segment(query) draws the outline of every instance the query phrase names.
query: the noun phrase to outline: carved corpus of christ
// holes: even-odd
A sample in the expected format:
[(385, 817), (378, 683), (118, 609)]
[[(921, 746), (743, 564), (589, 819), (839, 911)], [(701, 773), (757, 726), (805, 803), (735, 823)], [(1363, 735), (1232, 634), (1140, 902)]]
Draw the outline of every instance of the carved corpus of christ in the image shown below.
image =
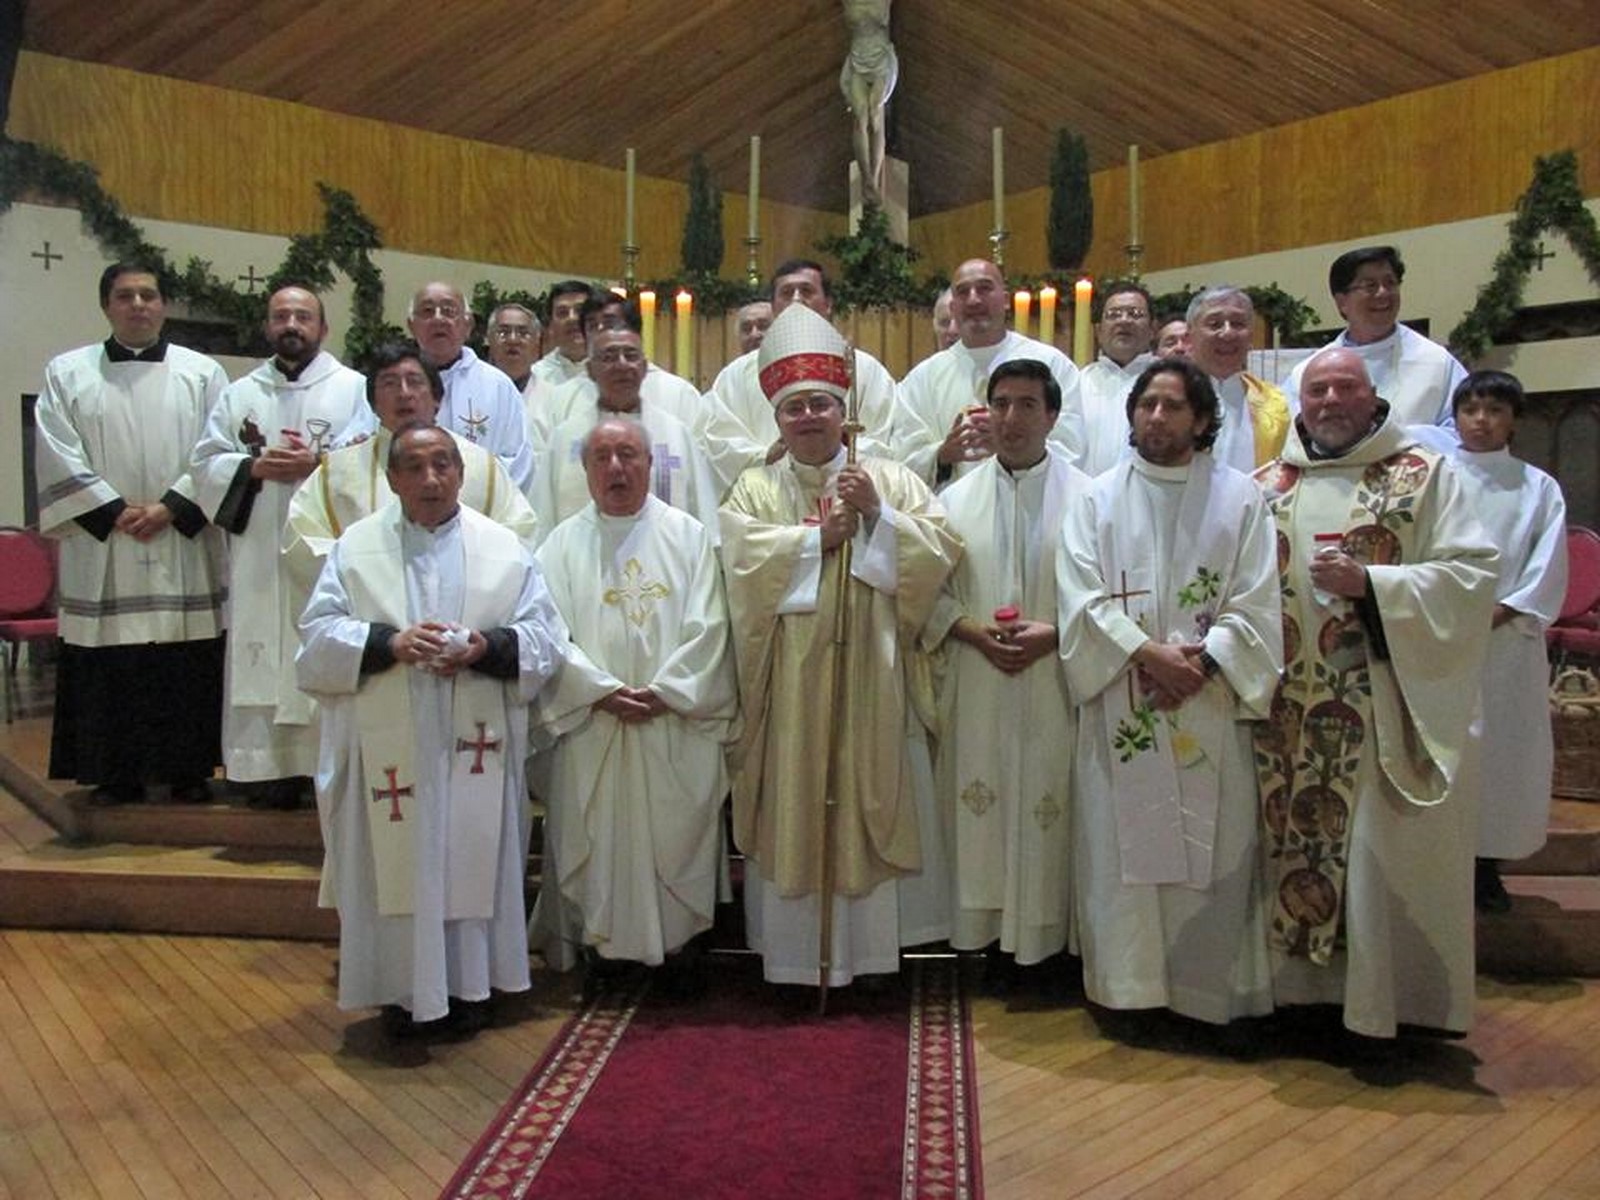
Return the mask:
[(853, 139), (855, 160), (860, 170), (864, 200), (882, 206), (886, 148), (885, 107), (898, 79), (898, 62), (889, 32), (891, 0), (843, 0), (844, 18), (852, 40), (840, 74), (840, 87), (854, 120)]

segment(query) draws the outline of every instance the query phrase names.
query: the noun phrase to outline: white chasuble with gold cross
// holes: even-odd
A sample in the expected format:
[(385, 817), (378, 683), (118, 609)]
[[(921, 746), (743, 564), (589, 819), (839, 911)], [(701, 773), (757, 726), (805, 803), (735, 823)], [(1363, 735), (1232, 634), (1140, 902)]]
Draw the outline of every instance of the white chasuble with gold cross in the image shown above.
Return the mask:
[[(579, 943), (607, 957), (655, 964), (711, 923), (718, 876), (721, 804), (728, 788), (723, 748), (738, 708), (726, 604), (710, 534), (697, 520), (649, 495), (635, 516), (609, 517), (590, 504), (551, 533), (538, 557), (571, 633), (558, 679), (540, 695), (535, 712), (536, 730), (556, 743), (535, 767), (536, 784), (547, 803), (546, 878), (559, 879), (560, 889), (542, 888), (534, 919), (534, 940), (550, 962), (566, 961)], [(594, 706), (621, 687), (649, 688), (668, 710), (646, 721), (626, 722)]]

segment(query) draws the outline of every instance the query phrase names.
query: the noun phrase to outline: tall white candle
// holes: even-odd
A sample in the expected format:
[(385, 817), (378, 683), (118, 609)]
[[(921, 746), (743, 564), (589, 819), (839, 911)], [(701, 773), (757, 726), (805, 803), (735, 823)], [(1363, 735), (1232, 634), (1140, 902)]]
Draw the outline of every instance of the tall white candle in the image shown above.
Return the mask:
[(1004, 194), (1003, 131), (1002, 127), (993, 127), (992, 134), (993, 173), (993, 205), (994, 229), (999, 230), (1004, 229)]
[(1128, 148), (1129, 196), (1129, 245), (1141, 245), (1140, 230), (1139, 149), (1137, 144), (1130, 144)]
[(748, 209), (748, 238), (753, 239), (759, 238), (760, 152), (761, 139), (759, 135), (753, 135), (750, 140), (749, 196)]
[(635, 235), (635, 149), (630, 147), (625, 150), (625, 219), (624, 244), (628, 246), (636, 246)]

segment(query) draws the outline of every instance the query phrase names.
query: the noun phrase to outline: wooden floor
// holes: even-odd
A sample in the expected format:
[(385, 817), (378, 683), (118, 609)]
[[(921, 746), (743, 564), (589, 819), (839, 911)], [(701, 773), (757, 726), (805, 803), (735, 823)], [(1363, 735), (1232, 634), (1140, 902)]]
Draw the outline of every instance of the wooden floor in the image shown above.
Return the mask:
[[(572, 1009), (569, 981), (547, 976), (473, 1041), (427, 1047), (386, 1044), (370, 1015), (340, 1013), (333, 1004), (334, 950), (317, 943), (0, 930), (0, 1195), (21, 1199), (113, 1197), (433, 1197)], [(1248, 1062), (1232, 1060), (1176, 1021), (1108, 1036), (1081, 1005), (979, 997), (974, 1006), (984, 1177), (989, 1200), (1035, 1197), (1565, 1197), (1600, 1197), (1600, 984), (1593, 982), (1483, 983), (1477, 1029), (1462, 1043), (1402, 1043), (1380, 1062), (1343, 1061), (1340, 1047), (1303, 1033)]]
[[(341, 1014), (334, 1005), (334, 948), (307, 942), (0, 929), (0, 1196), (23, 1200), (434, 1197), (572, 1009), (571, 980), (545, 975), (473, 1041), (426, 1047), (385, 1043), (371, 1014)], [(985, 1195), (991, 1200), (1142, 1197), (1600, 1198), (1600, 981), (1511, 982), (1482, 978), (1477, 1028), (1464, 1042), (1402, 1041), (1374, 1061), (1317, 1028), (1280, 1028), (1250, 1061), (1228, 1057), (1200, 1032), (1174, 1020), (1135, 1021), (1106, 1032), (1080, 1002), (982, 996), (973, 1001)], [(49, 831), (14, 799), (0, 792), (0, 856), (36, 842)]]

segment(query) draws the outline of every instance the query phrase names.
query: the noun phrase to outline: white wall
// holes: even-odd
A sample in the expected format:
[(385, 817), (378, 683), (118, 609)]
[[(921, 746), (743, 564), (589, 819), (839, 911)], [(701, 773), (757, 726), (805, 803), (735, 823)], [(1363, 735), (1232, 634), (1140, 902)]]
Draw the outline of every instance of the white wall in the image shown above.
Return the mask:
[[(110, 330), (98, 306), (97, 279), (110, 260), (82, 227), (77, 210), (18, 203), (0, 218), (0, 323), (6, 350), (0, 357), (0, 523), (20, 524), (23, 517), (21, 458), (21, 395), (40, 391), (45, 364), (57, 353), (105, 338)], [(372, 257), (384, 275), (386, 319), (403, 327), (408, 298), (422, 284), (441, 278), (468, 290), (480, 280), (489, 279), (499, 288), (539, 291), (570, 274), (448, 260), (380, 249)], [(252, 265), (257, 276), (267, 275), (283, 261), (287, 238), (146, 219), (140, 222), (149, 241), (162, 248), (180, 270), (191, 256), (209, 260), (214, 273), (225, 279), (243, 275)], [(341, 276), (326, 298), (330, 334), (325, 347), (340, 355), (349, 318), (351, 284)], [(237, 378), (256, 365), (252, 360), (220, 357), (230, 377)], [(52, 253), (63, 255), (46, 269), (38, 254), (47, 239)], [(184, 305), (170, 304), (168, 318), (188, 315)]]
[[(4, 329), (5, 353), (0, 356), (0, 523), (20, 523), (22, 511), (20, 396), (40, 389), (45, 363), (56, 353), (106, 337), (107, 328), (97, 303), (96, 284), (107, 257), (82, 229), (76, 210), (18, 203), (0, 219), (0, 329)], [(1390, 243), (1399, 247), (1407, 265), (1403, 316), (1430, 318), (1433, 337), (1443, 339), (1472, 304), (1507, 239), (1505, 215), (1152, 273), (1144, 280), (1157, 293), (1208, 283), (1274, 284), (1308, 301), (1329, 327), (1340, 324), (1326, 289), (1326, 267), (1337, 254), (1356, 245)], [(410, 293), (432, 279), (447, 279), (467, 289), (484, 278), (505, 289), (542, 290), (567, 273), (446, 260), (384, 250), (374, 254), (386, 284), (386, 318), (401, 325)], [(281, 263), (287, 240), (265, 235), (157, 221), (143, 221), (146, 236), (180, 266), (192, 255), (208, 260), (219, 277), (239, 276), (251, 265), (262, 276)], [(1530, 391), (1600, 387), (1600, 337), (1498, 349), (1485, 363), (1517, 372)], [(1556, 256), (1530, 276), (1523, 303), (1536, 305), (1592, 298), (1596, 292), (1573, 248), (1556, 233), (1544, 239)], [(342, 277), (327, 299), (331, 350), (338, 354), (348, 322), (350, 283)], [(47, 239), (62, 259), (51, 263), (48, 273), (35, 255)], [(246, 360), (224, 359), (223, 365), (234, 378), (254, 365)], [(1288, 368), (1264, 354), (1263, 374)], [(182, 306), (172, 305), (169, 315), (184, 316)], [(1600, 219), (1600, 199), (1588, 204)]]
[[(1429, 318), (1431, 337), (1442, 342), (1475, 302), (1479, 288), (1492, 277), (1494, 259), (1507, 245), (1510, 214), (1506, 214), (1162, 271), (1145, 276), (1143, 282), (1156, 294), (1194, 286), (1229, 283), (1240, 286), (1274, 284), (1311, 305), (1319, 314), (1321, 326), (1338, 327), (1342, 324), (1327, 289), (1327, 267), (1338, 254), (1359, 246), (1390, 244), (1397, 247), (1406, 265), (1402, 318)], [(1513, 371), (1531, 392), (1600, 387), (1600, 337), (1496, 348), (1478, 365)], [(1556, 255), (1530, 274), (1523, 296), (1524, 307), (1595, 298), (1596, 290), (1575, 250), (1561, 233), (1550, 233), (1543, 238), (1546, 249)], [(1262, 374), (1274, 379), (1286, 375), (1300, 354), (1262, 352), (1257, 359)], [(1591, 200), (1587, 206), (1600, 220), (1600, 200)]]

